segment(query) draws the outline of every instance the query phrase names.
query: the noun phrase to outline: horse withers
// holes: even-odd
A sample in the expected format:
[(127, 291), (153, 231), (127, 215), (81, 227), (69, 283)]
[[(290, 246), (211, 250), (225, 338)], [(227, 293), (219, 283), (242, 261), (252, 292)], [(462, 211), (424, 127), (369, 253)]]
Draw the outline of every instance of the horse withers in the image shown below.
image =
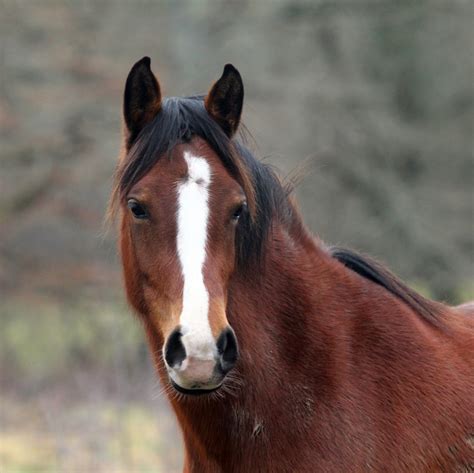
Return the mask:
[(305, 227), (290, 191), (268, 166), (256, 160), (238, 137), (244, 91), (240, 73), (229, 64), (206, 96), (162, 98), (159, 82), (151, 71), (149, 58), (142, 58), (130, 71), (124, 92), (124, 150), (117, 169), (109, 213), (120, 216), (120, 244), (127, 298), (143, 323), (158, 373), (184, 435), (186, 472), (337, 472), (437, 472), (474, 471), (474, 312), (472, 304), (458, 309), (428, 300), (406, 286), (383, 266), (355, 252), (325, 246)]

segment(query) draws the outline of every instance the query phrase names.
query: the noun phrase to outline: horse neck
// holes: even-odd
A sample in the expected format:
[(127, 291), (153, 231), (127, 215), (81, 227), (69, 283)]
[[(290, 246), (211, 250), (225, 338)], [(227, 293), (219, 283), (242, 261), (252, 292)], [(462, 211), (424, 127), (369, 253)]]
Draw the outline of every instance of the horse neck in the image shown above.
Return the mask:
[[(182, 428), (188, 452), (196, 463), (197, 457), (230, 459), (240, 451), (248, 451), (250, 444), (260, 437), (259, 456), (264, 459), (264, 438), (275, 438), (282, 425), (298, 425), (302, 435), (309, 426), (317, 395), (327, 395), (336, 378), (335, 363), (332, 359), (337, 343), (338, 329), (326, 316), (324, 302), (329, 286), (326, 275), (334, 263), (301, 226), (296, 236), (282, 226), (274, 226), (265, 249), (261, 267), (237, 273), (230, 283), (228, 293), (228, 319), (236, 332), (240, 348), (240, 359), (231, 377), (228, 389), (224, 385), (223, 399), (174, 401), (173, 405)], [(311, 360), (309, 371), (307, 360)]]
[[(292, 232), (283, 226), (274, 226), (265, 249), (262, 266), (235, 274), (228, 288), (228, 318), (236, 333), (241, 351), (238, 363), (231, 375), (236, 378), (229, 389), (223, 387), (222, 397), (172, 401), (184, 434), (188, 471), (297, 471), (296, 465), (314, 465), (315, 456), (323, 460), (336, 444), (338, 451), (332, 454), (345, 459), (348, 466), (354, 458), (352, 451), (360, 446), (372, 452), (371, 442), (361, 445), (361, 433), (375, 425), (374, 416), (396, 426), (399, 419), (389, 410), (378, 411), (382, 401), (386, 401), (393, 384), (390, 379), (398, 379), (398, 399), (404, 399), (406, 409), (405, 418), (407, 422), (420, 410), (419, 398), (411, 398), (414, 383), (419, 383), (418, 392), (433, 388), (425, 381), (440, 378), (440, 362), (433, 363), (426, 356), (423, 363), (415, 363), (407, 347), (422, 346), (426, 353), (433, 354), (430, 337), (433, 333), (414, 312), (387, 291), (354, 273), (335, 260), (306, 233)], [(462, 412), (467, 412), (468, 385), (459, 381), (454, 392), (459, 393), (455, 403), (451, 402), (450, 418), (460, 418)], [(418, 416), (421, 431), (429, 431), (432, 411), (425, 411), (424, 417)], [(354, 341), (359, 348), (358, 356), (364, 360), (354, 360)], [(377, 317), (389, 307), (393, 317)], [(378, 387), (381, 380), (386, 380), (388, 393)], [(452, 383), (451, 365), (443, 372)], [(444, 412), (448, 403), (441, 403), (439, 413)], [(435, 388), (436, 396), (445, 394)], [(413, 451), (426, 448), (419, 444)], [(439, 446), (447, 442), (440, 437)], [(449, 358), (450, 349), (444, 354)]]

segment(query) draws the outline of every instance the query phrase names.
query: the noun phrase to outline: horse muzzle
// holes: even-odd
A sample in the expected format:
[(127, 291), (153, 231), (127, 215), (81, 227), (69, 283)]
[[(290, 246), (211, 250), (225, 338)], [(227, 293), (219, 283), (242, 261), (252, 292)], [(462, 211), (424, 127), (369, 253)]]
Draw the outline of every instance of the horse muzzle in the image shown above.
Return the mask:
[(225, 377), (234, 367), (238, 358), (238, 343), (233, 329), (228, 325), (221, 333), (216, 342), (212, 339), (202, 341), (192, 333), (182, 334), (180, 328), (175, 329), (169, 336), (164, 347), (164, 360), (172, 386), (180, 393), (194, 395), (206, 394), (216, 390), (220, 387)]

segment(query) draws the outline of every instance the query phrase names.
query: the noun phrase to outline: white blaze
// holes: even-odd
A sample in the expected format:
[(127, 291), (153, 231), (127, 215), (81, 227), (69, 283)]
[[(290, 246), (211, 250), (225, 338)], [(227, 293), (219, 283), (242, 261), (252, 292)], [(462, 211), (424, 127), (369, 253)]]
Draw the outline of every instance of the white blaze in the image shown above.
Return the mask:
[(209, 295), (204, 283), (203, 268), (206, 257), (206, 245), (209, 208), (208, 203), (208, 191), (211, 180), (211, 168), (205, 159), (193, 156), (188, 152), (184, 152), (184, 158), (188, 167), (188, 173), (187, 180), (178, 186), (177, 246), (178, 255), (181, 265), (184, 284), (183, 291), (183, 305), (180, 320), (182, 335), (182, 340), (188, 357), (208, 360), (213, 359), (216, 349), (209, 322), (208, 314), (209, 308)]

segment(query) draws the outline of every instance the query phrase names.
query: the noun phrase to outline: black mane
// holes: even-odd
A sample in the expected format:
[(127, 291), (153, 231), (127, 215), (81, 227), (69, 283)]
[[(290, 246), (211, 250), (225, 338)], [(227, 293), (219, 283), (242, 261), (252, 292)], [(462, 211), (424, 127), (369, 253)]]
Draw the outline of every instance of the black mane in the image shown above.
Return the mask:
[(439, 315), (442, 305), (425, 298), (410, 288), (397, 277), (381, 264), (366, 256), (345, 248), (331, 247), (330, 252), (331, 256), (343, 264), (348, 268), (365, 278), (384, 288), (401, 300), (425, 319), (435, 325), (439, 325)]
[[(151, 123), (145, 126), (131, 146), (124, 161), (120, 164), (115, 177), (116, 186), (112, 198), (112, 202), (123, 199), (132, 186), (154, 166), (160, 157), (169, 154), (176, 145), (189, 142), (194, 137), (201, 137), (214, 150), (230, 173), (240, 182), (247, 194), (251, 193), (255, 203), (254, 214), (242, 215), (237, 236), (239, 249), (238, 260), (242, 263), (258, 260), (272, 221), (276, 217), (285, 222), (292, 216), (292, 208), (288, 199), (289, 190), (285, 188), (271, 168), (255, 158), (251, 152), (243, 143), (242, 137), (230, 139), (208, 113), (204, 107), (203, 96), (164, 98), (160, 111)], [(251, 188), (242, 181), (243, 173), (249, 178)]]

